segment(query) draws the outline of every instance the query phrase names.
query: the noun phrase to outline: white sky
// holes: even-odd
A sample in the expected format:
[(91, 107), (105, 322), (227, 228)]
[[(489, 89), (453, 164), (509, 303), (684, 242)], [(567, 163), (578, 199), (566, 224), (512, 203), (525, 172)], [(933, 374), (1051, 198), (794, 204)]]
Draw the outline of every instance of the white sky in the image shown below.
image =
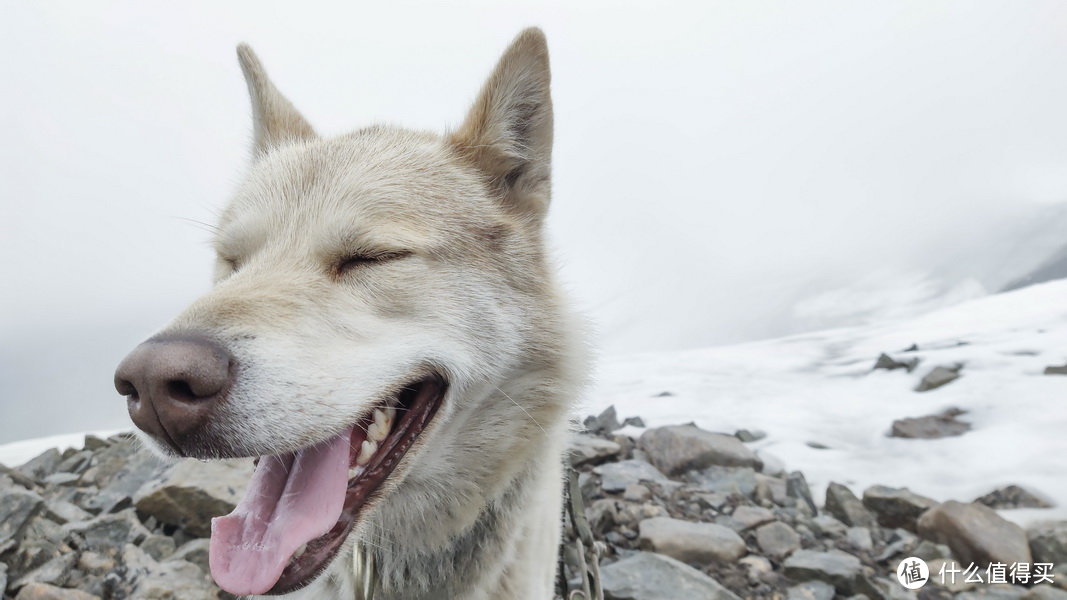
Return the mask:
[(112, 367), (131, 346), (208, 288), (210, 265), (206, 231), (188, 220), (211, 222), (246, 164), (250, 127), (246, 94), (233, 51), (238, 40), (253, 43), (275, 81), (323, 134), (339, 133), (380, 120), (439, 130), (458, 122), (499, 53), (522, 27), (535, 24), (547, 30), (552, 54), (556, 113), (555, 194), (550, 225), (564, 279), (599, 330), (598, 345), (607, 353), (703, 346), (850, 322), (865, 315), (980, 293), (1018, 274), (1062, 239), (1067, 193), (1067, 4), (1060, 2), (819, 1), (462, 3), (20, 2), (0, 2), (0, 116), (4, 143), (0, 145), (0, 418), (0, 440), (122, 424), (124, 405), (110, 387)]

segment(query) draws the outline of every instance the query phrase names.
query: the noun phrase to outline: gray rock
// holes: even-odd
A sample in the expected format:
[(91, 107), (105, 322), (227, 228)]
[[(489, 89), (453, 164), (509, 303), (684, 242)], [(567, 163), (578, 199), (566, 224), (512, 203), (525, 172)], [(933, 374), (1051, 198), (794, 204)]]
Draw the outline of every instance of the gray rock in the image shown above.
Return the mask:
[(135, 581), (130, 600), (173, 600), (177, 599), (206, 600), (217, 598), (218, 589), (196, 565), (180, 560), (171, 560), (160, 563), (156, 562), (146, 553), (136, 546), (127, 545), (123, 554), (123, 560), (127, 570), (127, 581)]
[(843, 592), (851, 591), (862, 574), (862, 566), (858, 558), (840, 551), (821, 552), (810, 550), (797, 550), (783, 564), (785, 576), (797, 581), (818, 580), (830, 583)]
[(94, 513), (106, 513), (127, 508), (133, 504), (133, 496), (145, 483), (168, 467), (160, 459), (146, 450), (137, 450), (129, 439), (111, 445), (96, 454), (93, 465), (82, 476), (82, 483), (86, 485), (95, 485), (100, 489), (97, 493), (90, 496), (80, 506)]
[[(931, 583), (935, 581), (940, 585), (944, 587), (950, 592), (957, 593), (971, 589), (975, 587), (974, 583), (966, 581), (966, 577), (963, 574), (967, 566), (963, 565), (949, 557), (945, 557), (927, 561), (931, 579)], [(943, 578), (939, 575), (942, 571), (945, 568), (945, 574)]]
[(618, 504), (615, 500), (608, 498), (596, 500), (585, 508), (586, 519), (589, 524), (590, 528), (594, 534), (604, 535), (618, 523), (619, 525)]
[(594, 468), (594, 473), (601, 476), (601, 488), (608, 492), (622, 492), (630, 485), (646, 482), (669, 486), (673, 483), (664, 475), (652, 465), (644, 461), (632, 459), (613, 463), (607, 463)]
[(587, 417), (583, 423), (587, 431), (596, 434), (608, 434), (622, 427), (618, 419), (615, 407), (612, 404), (599, 415), (595, 417), (591, 416)]
[(690, 472), (686, 474), (686, 479), (692, 483), (707, 491), (728, 494), (736, 494), (747, 497), (753, 496), (756, 488), (756, 471), (751, 468), (745, 468), (713, 466), (699, 471)]
[(206, 573), (210, 573), (209, 560), (209, 553), (210, 541), (205, 538), (199, 538), (190, 541), (179, 547), (170, 557), (171, 560), (182, 560), (197, 565), (200, 569)]
[(92, 434), (87, 434), (84, 439), (84, 449), (94, 452), (107, 448), (110, 444), (110, 442)]
[(899, 419), (893, 422), (889, 437), (896, 437), (914, 439), (934, 439), (961, 435), (971, 429), (970, 423), (958, 420), (957, 417), (966, 413), (960, 409), (952, 408), (941, 413), (919, 417)]
[(15, 598), (15, 600), (100, 600), (100, 597), (79, 590), (62, 588), (44, 583), (32, 583), (23, 587)]
[(943, 386), (951, 382), (960, 377), (961, 365), (954, 365), (950, 366), (937, 366), (925, 375), (921, 380), (915, 390), (919, 392), (923, 392), (933, 390)]
[(31, 583), (43, 583), (61, 587), (66, 585), (70, 580), (72, 570), (78, 558), (76, 554), (68, 553), (56, 557), (22, 576), (12, 585), (13, 590), (17, 590)]
[(1050, 365), (1046, 366), (1043, 372), (1044, 375), (1067, 375), (1067, 365)]
[(777, 478), (781, 478), (786, 475), (784, 462), (776, 456), (764, 450), (757, 450), (756, 454), (763, 464), (762, 472), (766, 475)]
[(56, 471), (56, 468), (63, 459), (61, 454), (57, 448), (50, 448), (17, 468), (17, 470), (34, 479), (40, 480)]
[(789, 555), (800, 548), (801, 542), (799, 534), (783, 522), (773, 522), (761, 526), (755, 530), (755, 538), (757, 544), (764, 554), (774, 559), (779, 560)]
[(738, 560), (737, 563), (745, 568), (747, 578), (750, 584), (757, 585), (766, 577), (773, 573), (773, 565), (766, 557), (750, 554)]
[(798, 505), (809, 511), (811, 515), (817, 515), (818, 511), (803, 473), (795, 470), (786, 477), (787, 496), (798, 500)]
[(955, 597), (960, 600), (1021, 600), (1028, 592), (1026, 587), (1001, 584), (983, 586), (973, 591), (965, 592), (959, 594)]
[(954, 501), (948, 501), (924, 513), (917, 522), (917, 531), (922, 537), (949, 546), (955, 558), (965, 564), (973, 563), (984, 566), (992, 562), (1016, 563), (1031, 562), (1031, 554), (1026, 534), (1020, 527), (1004, 519), (991, 509), (979, 504), (965, 504)]
[(44, 515), (49, 519), (59, 524), (64, 524), (69, 522), (84, 521), (92, 518), (91, 514), (72, 503), (61, 499), (53, 498), (46, 500), (44, 511)]
[(92, 551), (84, 551), (78, 556), (77, 565), (78, 570), (93, 575), (101, 575), (105, 574), (116, 567), (116, 560), (104, 554)]
[(6, 489), (0, 489), (0, 554), (13, 546), (30, 519), (40, 512), (44, 505), (43, 499), (37, 494), (31, 491), (16, 487), (10, 487)]
[(176, 548), (176, 544), (173, 538), (168, 536), (152, 534), (139, 544), (142, 550), (143, 550), (156, 561), (160, 561), (172, 555)]
[(75, 453), (69, 457), (62, 460), (56, 467), (56, 472), (65, 473), (81, 474), (89, 467), (94, 454), (88, 450), (84, 450)]
[(623, 498), (628, 501), (637, 502), (647, 502), (651, 497), (652, 493), (647, 486), (640, 484), (634, 484), (627, 486), (623, 494)]
[(239, 501), (253, 471), (252, 461), (239, 460), (201, 462), (187, 459), (176, 464), (147, 482), (134, 494), (134, 503), (140, 513), (154, 517), (161, 522), (180, 527), (195, 536), (206, 537), (210, 535), (210, 518), (230, 513)]
[(853, 547), (862, 551), (869, 552), (873, 550), (873, 541), (870, 528), (864, 527), (851, 527), (846, 532), (845, 540)]
[(998, 510), (1005, 509), (1028, 508), (1051, 508), (1052, 504), (1017, 485), (1010, 485), (995, 490), (978, 498), (974, 501)]
[(849, 526), (873, 527), (876, 522), (873, 515), (866, 509), (864, 505), (852, 492), (847, 486), (832, 482), (827, 487), (825, 509), (837, 519)]
[(817, 532), (823, 536), (832, 537), (843, 537), (847, 532), (847, 526), (837, 519), (829, 515), (819, 515), (812, 520), (812, 524)]
[(754, 492), (754, 497), (758, 503), (768, 502), (780, 506), (786, 505), (788, 501), (787, 485), (785, 480), (765, 475), (761, 473), (756, 473), (755, 478), (756, 484)]
[(706, 563), (714, 561), (733, 562), (746, 553), (746, 545), (737, 533), (730, 529), (716, 524), (690, 522), (668, 517), (657, 517), (641, 521), (639, 527), (639, 542), (642, 549), (651, 550), (686, 562), (697, 563)]
[(64, 530), (71, 541), (71, 545), (82, 550), (90, 550), (115, 555), (119, 553), (128, 542), (139, 543), (148, 538), (151, 534), (138, 519), (134, 509), (127, 509), (118, 513), (103, 515), (87, 521), (71, 523), (64, 526)]
[(574, 434), (570, 441), (569, 456), (571, 464), (576, 467), (588, 464), (599, 464), (615, 457), (621, 452), (621, 446), (615, 442), (584, 434)]
[(80, 480), (80, 476), (76, 473), (62, 472), (57, 472), (46, 476), (42, 479), (42, 483), (50, 487), (75, 485)]
[(891, 370), (904, 369), (909, 373), (913, 371), (919, 363), (920, 359), (917, 357), (912, 357), (902, 360), (897, 360), (883, 352), (878, 358), (873, 368), (875, 370)]
[(894, 528), (900, 527), (914, 531), (918, 517), (924, 512), (938, 504), (935, 500), (916, 494), (905, 488), (893, 488), (880, 485), (876, 485), (864, 490), (862, 504), (876, 515), (878, 523), (885, 527)]
[(8, 567), (6, 563), (0, 562), (0, 597), (3, 597), (4, 591), (7, 587), (8, 583)]
[(639, 552), (601, 569), (602, 582), (606, 600), (678, 600), (683, 598), (687, 600), (740, 600), (737, 596), (705, 574), (681, 562), (664, 555), (645, 552)]
[(1046, 521), (1033, 524), (1026, 530), (1034, 562), (1052, 563), (1058, 565), (1067, 564), (1067, 521)]
[(667, 475), (677, 475), (690, 471), (700, 470), (712, 466), (762, 468), (762, 462), (755, 453), (734, 436), (709, 432), (690, 424), (655, 428), (646, 430), (639, 439), (640, 446), (649, 456), (650, 462)]
[(772, 522), (777, 518), (771, 510), (761, 507), (743, 505), (737, 507), (730, 515), (721, 517), (718, 523), (739, 532), (747, 531), (752, 528)]
[(767, 433), (761, 430), (755, 430), (741, 429), (736, 431), (734, 435), (741, 441), (745, 443), (749, 443), (761, 440), (767, 437)]
[(835, 593), (835, 589), (833, 585), (822, 581), (814, 580), (810, 580), (790, 587), (787, 591), (786, 600), (833, 600)]
[(36, 486), (35, 480), (18, 470), (0, 463), (0, 489), (5, 489), (11, 486), (12, 483), (29, 490), (34, 490)]

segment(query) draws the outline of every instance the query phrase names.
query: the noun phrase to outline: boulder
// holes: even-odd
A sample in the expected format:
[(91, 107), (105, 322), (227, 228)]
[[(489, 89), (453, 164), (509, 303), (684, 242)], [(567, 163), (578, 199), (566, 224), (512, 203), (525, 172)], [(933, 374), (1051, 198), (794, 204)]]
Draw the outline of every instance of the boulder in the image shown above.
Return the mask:
[(848, 487), (831, 481), (828, 487), (826, 494), (825, 508), (833, 516), (848, 526), (855, 526), (870, 527), (876, 524), (875, 518), (865, 507), (863, 503), (856, 497)]
[(959, 378), (962, 365), (954, 365), (950, 366), (937, 366), (926, 374), (915, 389), (918, 392), (923, 392), (933, 390), (941, 387)]
[(773, 512), (766, 508), (755, 506), (742, 505), (737, 507), (730, 515), (721, 517), (718, 520), (719, 524), (729, 527), (738, 532), (742, 532), (767, 523), (773, 522), (776, 518)]
[(915, 531), (917, 519), (922, 513), (938, 504), (935, 500), (916, 494), (905, 488), (892, 488), (887, 486), (875, 485), (864, 491), (862, 502), (864, 506), (876, 515), (878, 523), (885, 527), (892, 528), (902, 527), (911, 531)]
[(737, 596), (707, 575), (675, 559), (657, 553), (639, 552), (600, 569), (605, 600), (678, 600), (683, 598), (687, 600), (740, 600)]
[(1033, 562), (1026, 534), (1019, 526), (1004, 519), (991, 509), (981, 504), (966, 504), (955, 501), (948, 501), (925, 512), (917, 522), (917, 531), (922, 537), (950, 547), (955, 558), (964, 564), (974, 563), (984, 567), (992, 562), (1014, 563)]
[(727, 494), (735, 494), (746, 497), (753, 496), (757, 486), (756, 473), (754, 469), (750, 468), (711, 466), (699, 471), (694, 471), (686, 474), (686, 480), (706, 491)]
[(712, 466), (762, 468), (762, 462), (757, 455), (735, 436), (709, 432), (690, 424), (655, 428), (647, 430), (640, 437), (639, 444), (649, 457), (650, 462), (667, 475), (679, 475), (688, 471), (700, 470)]
[(800, 548), (801, 540), (796, 531), (784, 523), (776, 521), (758, 527), (755, 531), (756, 542), (762, 552), (766, 555), (777, 560), (784, 558)]
[(641, 521), (639, 525), (639, 543), (642, 548), (664, 554), (685, 562), (702, 564), (716, 561), (731, 562), (735, 561), (746, 553), (746, 545), (739, 535), (729, 528), (714, 524), (685, 521), (668, 517), (656, 517)]
[(176, 464), (145, 483), (134, 495), (134, 503), (140, 513), (154, 517), (160, 522), (180, 527), (192, 535), (200, 537), (210, 536), (210, 518), (230, 513), (239, 501), (253, 471), (253, 464), (247, 460), (237, 460), (202, 462), (187, 459)]

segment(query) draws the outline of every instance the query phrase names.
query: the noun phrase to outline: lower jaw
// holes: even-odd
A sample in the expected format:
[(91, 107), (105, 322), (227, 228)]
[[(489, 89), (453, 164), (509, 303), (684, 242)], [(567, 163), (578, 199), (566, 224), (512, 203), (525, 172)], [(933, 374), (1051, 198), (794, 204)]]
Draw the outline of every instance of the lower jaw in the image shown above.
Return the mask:
[(392, 431), (359, 475), (349, 480), (341, 516), (329, 532), (308, 542), (300, 555), (291, 559), (272, 589), (266, 595), (287, 594), (307, 586), (323, 572), (337, 555), (361, 515), (380, 496), (378, 492), (422, 433), (431, 423), (442, 402), (449, 385), (436, 374), (406, 388), (398, 396), (402, 410)]

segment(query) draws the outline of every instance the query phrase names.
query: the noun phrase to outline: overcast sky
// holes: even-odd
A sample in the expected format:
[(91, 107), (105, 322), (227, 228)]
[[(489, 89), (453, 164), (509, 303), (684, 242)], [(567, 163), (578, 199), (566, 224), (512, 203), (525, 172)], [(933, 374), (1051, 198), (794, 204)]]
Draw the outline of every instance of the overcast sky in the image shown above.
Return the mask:
[(555, 194), (549, 226), (561, 273), (577, 302), (596, 325), (598, 346), (607, 353), (692, 347), (753, 339), (900, 313), (993, 290), (1063, 242), (1067, 193), (1067, 4), (1060, 2), (813, 1), (466, 3), (79, 2), (0, 2), (0, 126), (0, 258), (4, 281), (0, 322), (0, 440), (124, 424), (124, 403), (111, 389), (111, 371), (124, 352), (208, 288), (211, 261), (206, 230), (248, 162), (249, 104), (233, 51), (237, 41), (251, 42), (277, 84), (323, 134), (337, 134), (381, 120), (437, 130), (457, 124), (501, 50), (524, 25), (544, 27), (552, 53), (556, 117)]

